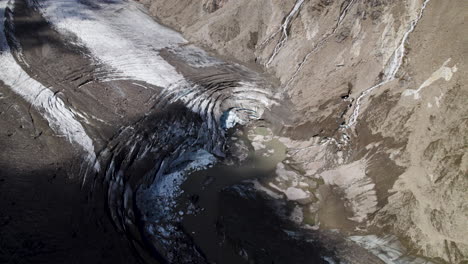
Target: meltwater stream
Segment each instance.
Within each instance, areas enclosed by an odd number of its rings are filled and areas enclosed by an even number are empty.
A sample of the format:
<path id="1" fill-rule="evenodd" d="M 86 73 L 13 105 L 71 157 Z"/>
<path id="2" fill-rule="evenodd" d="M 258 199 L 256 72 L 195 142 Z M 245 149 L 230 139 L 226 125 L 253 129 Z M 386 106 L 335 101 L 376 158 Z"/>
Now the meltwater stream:
<path id="1" fill-rule="evenodd" d="M 118 0 L 78 0 L 10 1 L 0 0 L 0 11 L 9 13 L 3 23 L 9 26 L 8 42 L 3 40 L 0 67 L 16 70 L 10 74 L 0 74 L 3 81 L 41 113 L 58 132 L 76 134 L 67 137 L 72 145 L 80 151 L 86 146 L 83 165 L 96 168 L 83 176 L 83 191 L 90 191 L 90 202 L 102 202 L 103 198 L 115 228 L 127 238 L 131 246 L 142 260 L 149 263 L 280 263 L 325 263 L 342 258 L 347 260 L 366 259 L 367 263 L 380 263 L 378 259 L 366 253 L 337 234 L 326 234 L 303 229 L 286 220 L 290 210 L 286 201 L 273 199 L 254 189 L 256 178 L 274 176 L 274 167 L 260 167 L 256 158 L 248 155 L 248 142 L 242 147 L 233 147 L 231 133 L 242 133 L 242 127 L 258 121 L 278 103 L 274 96 L 275 90 L 263 75 L 237 64 L 225 62 L 190 44 L 178 33 L 158 24 L 148 16 L 140 5 L 130 1 Z M 71 104 L 68 100 L 60 100 L 52 86 L 58 85 L 49 74 L 51 86 L 43 85 L 22 71 L 18 61 L 22 56 L 20 47 L 14 47 L 16 61 L 7 46 L 15 39 L 13 21 L 15 4 L 38 13 L 51 29 L 68 45 L 82 50 L 83 63 L 92 62 L 82 67 L 92 72 L 83 74 L 88 79 L 62 93 L 68 95 L 78 94 L 84 103 Z M 94 89 L 103 87 L 141 89 L 155 91 L 149 100 L 155 104 L 134 122 L 123 125 L 111 138 L 99 138 L 101 126 L 95 122 L 112 123 L 105 116 L 90 118 L 88 98 L 81 91 L 87 84 Z M 26 84 L 36 94 L 32 95 L 20 85 Z M 77 135 L 88 140 L 85 145 L 76 139 Z M 95 147 L 102 141 L 106 142 L 102 148 Z M 108 98 L 98 98 L 105 104 Z M 48 104 L 42 102 L 41 93 Z M 74 127 L 74 131 L 64 129 Z"/>

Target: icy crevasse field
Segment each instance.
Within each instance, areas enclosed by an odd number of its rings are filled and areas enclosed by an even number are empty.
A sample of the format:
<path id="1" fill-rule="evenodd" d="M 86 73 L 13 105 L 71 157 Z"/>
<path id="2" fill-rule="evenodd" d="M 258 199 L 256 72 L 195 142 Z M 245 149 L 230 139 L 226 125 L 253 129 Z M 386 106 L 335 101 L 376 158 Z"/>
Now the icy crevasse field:
<path id="1" fill-rule="evenodd" d="M 92 139 L 88 136 L 86 132 L 71 109 L 54 93 L 48 88 L 29 76 L 16 61 L 14 57 L 7 41 L 6 32 L 13 34 L 14 28 L 5 29 L 5 25 L 12 27 L 11 22 L 7 16 L 12 15 L 14 1 L 0 1 L 0 9 L 5 11 L 0 16 L 0 46 L 0 79 L 16 93 L 22 97 L 33 106 L 43 113 L 51 128 L 59 135 L 65 137 L 71 142 L 80 146 L 84 153 L 89 165 L 94 164 L 96 157 Z M 99 169 L 97 162 L 94 168 Z"/>

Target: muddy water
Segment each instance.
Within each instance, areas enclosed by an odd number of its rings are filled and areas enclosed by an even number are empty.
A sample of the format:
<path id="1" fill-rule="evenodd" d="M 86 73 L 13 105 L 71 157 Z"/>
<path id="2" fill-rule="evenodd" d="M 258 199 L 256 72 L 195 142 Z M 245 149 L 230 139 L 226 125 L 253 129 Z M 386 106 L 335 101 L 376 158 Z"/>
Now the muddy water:
<path id="1" fill-rule="evenodd" d="M 266 158 L 253 150 L 251 149 L 238 154 L 247 156 L 245 160 L 236 164 L 227 165 L 225 164 L 218 164 L 211 168 L 193 173 L 187 179 L 182 186 L 184 193 L 182 199 L 189 202 L 194 210 L 185 214 L 182 223 L 185 229 L 193 238 L 195 242 L 211 262 L 220 263 L 248 263 L 248 257 L 242 248 L 238 248 L 233 244 L 226 240 L 225 234 L 220 230 L 224 224 L 223 221 L 223 211 L 220 207 L 228 208 L 232 206 L 237 207 L 242 205 L 241 203 L 225 204 L 221 202 L 223 192 L 230 187 L 240 184 L 264 178 L 272 177 L 278 161 L 284 158 L 284 153 L 273 157 Z M 247 136 L 239 135 L 242 130 L 243 134 L 247 133 L 246 129 L 238 130 L 235 136 L 231 137 L 231 143 L 235 144 L 249 144 Z M 257 219 L 262 223 L 265 219 Z M 238 219 L 242 222 L 242 216 Z"/>
<path id="2" fill-rule="evenodd" d="M 182 185 L 183 194 L 179 199 L 179 213 L 182 217 L 181 224 L 185 233 L 190 235 L 199 250 L 209 263 L 328 263 L 335 260 L 344 259 L 353 260 L 348 256 L 340 256 L 340 251 L 329 250 L 332 244 L 339 248 L 344 240 L 338 233 L 333 235 L 305 229 L 294 220 L 297 203 L 286 199 L 282 194 L 274 190 L 263 187 L 265 183 L 271 182 L 278 176 L 277 171 L 278 163 L 287 161 L 286 146 L 271 134 L 271 130 L 266 122 L 255 122 L 246 127 L 238 127 L 228 139 L 228 153 L 226 158 L 210 168 L 191 173 Z"/>
<path id="3" fill-rule="evenodd" d="M 195 244 L 197 244 L 209 260 L 218 263 L 243 263 L 245 260 L 236 248 L 228 243 L 223 235 L 218 232 L 220 227 L 223 223 L 220 207 L 227 206 L 241 206 L 235 204 L 231 205 L 221 204 L 219 196 L 224 189 L 240 183 L 244 180 L 268 176 L 268 172 L 259 170 L 254 168 L 235 168 L 227 166 L 218 165 L 210 169 L 192 174 L 182 187 L 185 192 L 185 196 L 198 210 L 184 216 L 182 223 L 186 231 L 192 235 Z"/>

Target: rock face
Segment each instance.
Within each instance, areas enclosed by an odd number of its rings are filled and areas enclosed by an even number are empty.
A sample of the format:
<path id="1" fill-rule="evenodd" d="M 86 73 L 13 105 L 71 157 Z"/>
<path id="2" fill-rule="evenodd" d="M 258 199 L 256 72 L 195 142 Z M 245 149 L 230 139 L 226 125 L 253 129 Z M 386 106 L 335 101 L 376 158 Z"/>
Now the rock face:
<path id="1" fill-rule="evenodd" d="M 291 148 L 290 157 L 299 163 L 306 178 L 322 178 L 326 184 L 318 194 L 320 227 L 341 229 L 351 233 L 358 229 L 364 233 L 393 234 L 403 239 L 407 247 L 413 248 L 417 254 L 451 263 L 460 263 L 468 259 L 468 207 L 466 203 L 468 186 L 468 119 L 466 63 L 467 50 L 466 3 L 462 0 L 445 1 L 431 0 L 388 1 L 384 0 L 359 1 L 351 0 L 297 0 L 277 1 L 255 0 L 222 1 L 144 0 L 151 14 L 164 23 L 181 31 L 187 39 L 244 63 L 260 65 L 279 80 L 279 92 L 292 102 L 294 115 L 280 124 L 284 143 Z M 341 216 L 344 221 L 331 221 L 338 215 L 327 215 L 327 207 L 332 206 L 328 197 L 339 196 L 350 216 Z"/>
<path id="2" fill-rule="evenodd" d="M 205 0 L 203 4 L 203 7 L 205 11 L 210 13 L 214 12 L 223 6 L 227 1 L 228 0 Z"/>

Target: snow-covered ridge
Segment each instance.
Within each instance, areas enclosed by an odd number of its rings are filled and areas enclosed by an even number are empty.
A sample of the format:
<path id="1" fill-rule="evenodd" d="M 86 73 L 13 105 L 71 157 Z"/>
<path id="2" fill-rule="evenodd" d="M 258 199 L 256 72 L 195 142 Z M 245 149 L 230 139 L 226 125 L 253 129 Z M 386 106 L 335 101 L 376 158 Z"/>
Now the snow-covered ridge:
<path id="1" fill-rule="evenodd" d="M 66 138 L 69 142 L 74 143 L 81 147 L 86 153 L 86 161 L 93 165 L 96 158 L 93 142 L 86 132 L 84 128 L 70 109 L 64 103 L 60 98 L 49 89 L 29 76 L 18 64 L 13 56 L 7 41 L 5 24 L 12 11 L 14 1 L 0 0 L 0 10 L 4 10 L 4 13 L 0 13 L 0 79 L 4 84 L 8 86 L 16 93 L 22 97 L 43 115 L 48 122 L 53 131 Z M 95 164 L 95 169 L 99 169 L 99 165 Z"/>

